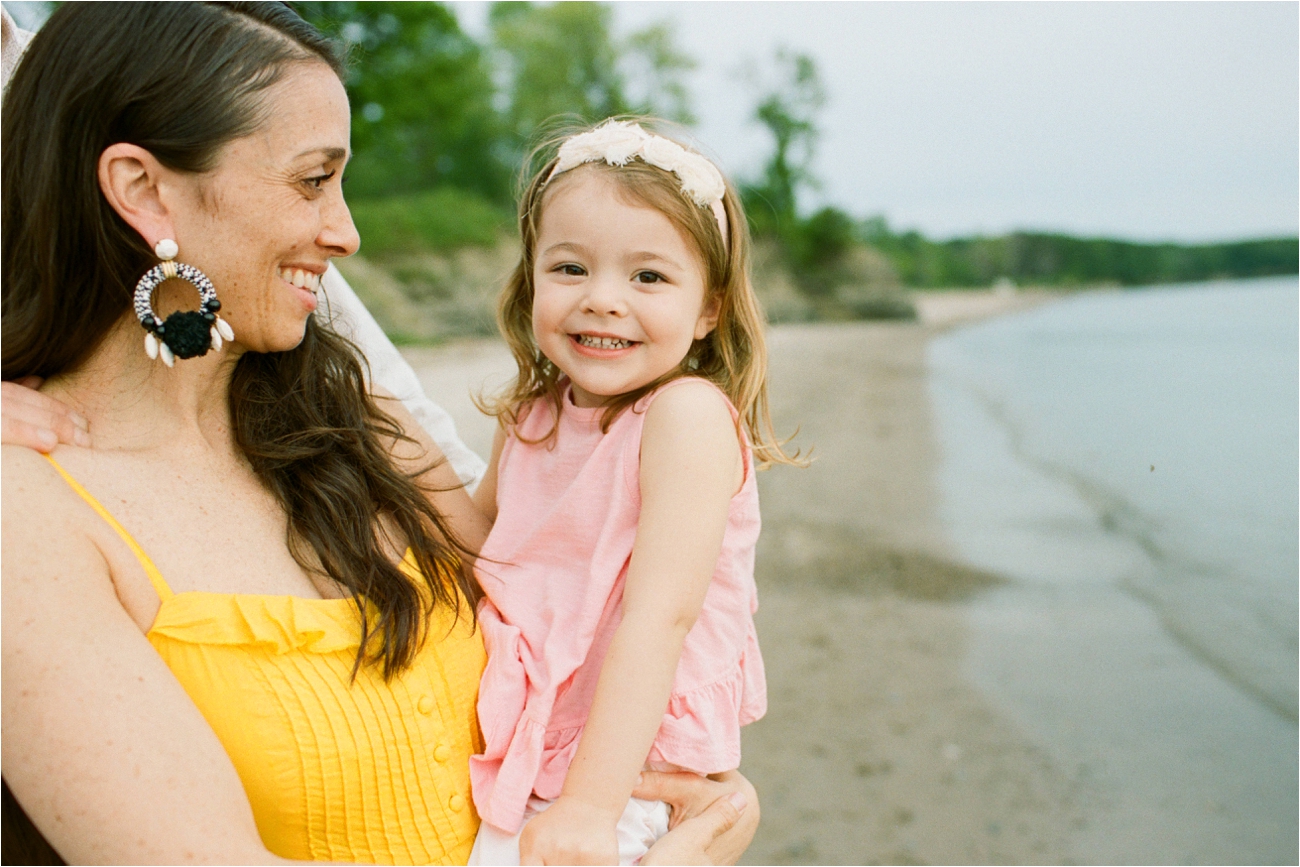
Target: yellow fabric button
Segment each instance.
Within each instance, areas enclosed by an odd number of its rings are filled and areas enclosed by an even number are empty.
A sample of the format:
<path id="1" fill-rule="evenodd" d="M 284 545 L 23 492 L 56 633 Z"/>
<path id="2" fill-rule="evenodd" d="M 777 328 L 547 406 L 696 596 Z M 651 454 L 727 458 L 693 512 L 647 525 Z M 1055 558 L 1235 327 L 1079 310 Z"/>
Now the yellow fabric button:
<path id="1" fill-rule="evenodd" d="M 417 707 L 419 712 L 426 715 L 431 714 L 434 708 L 434 702 L 431 696 L 425 695 L 418 700 Z"/>
<path id="2" fill-rule="evenodd" d="M 460 812 L 465 806 L 465 798 L 459 794 L 453 794 L 450 798 L 448 804 L 450 808 L 453 812 Z"/>
<path id="3" fill-rule="evenodd" d="M 451 749 L 445 744 L 438 744 L 433 752 L 434 759 L 439 763 L 444 763 L 451 757 Z"/>

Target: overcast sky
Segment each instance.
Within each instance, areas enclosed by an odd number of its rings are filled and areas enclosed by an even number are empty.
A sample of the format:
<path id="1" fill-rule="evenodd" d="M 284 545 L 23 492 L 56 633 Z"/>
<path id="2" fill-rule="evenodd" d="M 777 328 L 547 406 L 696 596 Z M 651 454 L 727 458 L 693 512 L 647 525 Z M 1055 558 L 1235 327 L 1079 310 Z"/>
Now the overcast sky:
<path id="1" fill-rule="evenodd" d="M 1085 3 L 629 2 L 615 4 L 618 27 L 624 33 L 661 19 L 674 23 L 678 44 L 700 63 L 690 82 L 701 137 L 734 176 L 757 172 L 768 147 L 763 131 L 749 120 L 756 97 L 735 75 L 747 58 L 762 63 L 782 45 L 815 57 L 829 93 L 815 168 L 825 187 L 819 198 L 861 216 L 883 213 L 892 224 L 942 236 L 1023 228 L 1145 239 L 1204 240 L 1297 233 L 1300 204 L 1300 70 L 1297 3 Z M 487 3 L 453 3 L 467 31 L 483 36 Z"/>
<path id="2" fill-rule="evenodd" d="M 1293 2 L 1092 3 L 616 2 L 616 25 L 622 34 L 664 19 L 674 24 L 678 44 L 700 64 L 689 80 L 701 138 L 732 176 L 755 175 L 770 147 L 763 131 L 749 119 L 757 96 L 737 75 L 747 60 L 762 65 L 781 45 L 815 57 L 830 97 L 821 117 L 822 137 L 814 167 L 825 188 L 805 205 L 832 203 L 858 216 L 884 214 L 896 228 L 915 228 L 937 237 L 1025 228 L 1151 240 L 1197 241 L 1298 233 L 1300 202 L 1300 5 Z M 466 31 L 484 37 L 487 2 L 452 2 Z"/>

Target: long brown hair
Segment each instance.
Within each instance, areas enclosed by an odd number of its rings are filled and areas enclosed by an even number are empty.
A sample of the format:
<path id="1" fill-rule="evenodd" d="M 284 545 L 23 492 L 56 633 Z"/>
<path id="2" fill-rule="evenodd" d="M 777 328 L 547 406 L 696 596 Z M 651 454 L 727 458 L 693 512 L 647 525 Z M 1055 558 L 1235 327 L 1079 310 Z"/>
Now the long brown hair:
<path id="1" fill-rule="evenodd" d="M 603 172 L 633 201 L 655 209 L 668 218 L 693 245 L 704 267 L 706 286 L 705 301 L 718 304 L 718 324 L 707 337 L 695 341 L 679 366 L 656 380 L 608 402 L 601 423 L 605 431 L 620 413 L 662 384 L 682 376 L 697 376 L 713 382 L 727 395 L 739 413 L 760 469 L 775 463 L 803 465 L 798 453 L 787 455 L 773 428 L 767 394 L 767 355 L 764 333 L 765 319 L 750 279 L 750 240 L 748 226 L 736 189 L 727 181 L 723 202 L 727 217 L 729 238 L 723 239 L 720 225 L 710 209 L 698 206 L 683 193 L 681 183 L 674 174 L 636 159 L 618 167 L 596 160 L 570 172 Z M 499 297 L 497 324 L 517 363 L 518 375 L 514 382 L 495 397 L 480 401 L 481 408 L 515 425 L 520 412 L 539 398 L 549 402 L 557 419 L 562 411 L 561 371 L 538 350 L 532 324 L 533 272 L 537 238 L 556 152 L 567 138 L 596 127 L 565 130 L 536 146 L 525 164 L 518 216 L 522 249 L 520 259 Z M 645 127 L 653 121 L 631 118 Z"/>
<path id="2" fill-rule="evenodd" d="M 3 378 L 73 371 L 91 355 L 130 307 L 134 280 L 157 261 L 144 242 L 110 207 L 98 187 L 96 168 L 100 153 L 115 141 L 139 144 L 170 169 L 200 174 L 213 168 L 225 143 L 254 132 L 264 120 L 263 93 L 295 63 L 324 63 L 341 76 L 344 70 L 330 43 L 282 3 L 72 3 L 62 5 L 33 39 L 7 90 L 2 123 Z M 235 441 L 289 516 L 289 549 L 304 568 L 319 570 L 349 591 L 360 613 L 362 640 L 356 664 L 375 663 L 388 678 L 409 665 L 424 639 L 429 617 L 437 605 L 459 611 L 475 593 L 460 567 L 462 547 L 415 480 L 393 464 L 388 444 L 404 435 L 368 394 L 362 362 L 354 346 L 312 317 L 300 345 L 283 353 L 245 353 L 236 365 L 229 393 Z M 412 580 L 393 559 L 388 545 L 394 537 L 409 545 L 423 580 Z"/>

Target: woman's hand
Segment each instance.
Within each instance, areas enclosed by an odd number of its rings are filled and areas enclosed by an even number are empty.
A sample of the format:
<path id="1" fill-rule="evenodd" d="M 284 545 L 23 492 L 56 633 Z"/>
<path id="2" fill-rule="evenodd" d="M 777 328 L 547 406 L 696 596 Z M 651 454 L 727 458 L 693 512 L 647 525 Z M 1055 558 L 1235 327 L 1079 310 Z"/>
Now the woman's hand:
<path id="1" fill-rule="evenodd" d="M 610 865 L 619 863 L 616 828 L 620 815 L 591 805 L 573 797 L 561 795 L 543 812 L 533 817 L 524 827 L 520 837 L 520 864 L 525 865 Z"/>
<path id="2" fill-rule="evenodd" d="M 27 447 L 45 453 L 50 452 L 59 442 L 88 448 L 91 444 L 87 420 L 61 402 L 36 391 L 43 380 L 34 376 L 0 384 L 0 443 Z"/>
<path id="3" fill-rule="evenodd" d="M 672 809 L 669 833 L 654 844 L 641 860 L 641 864 L 735 864 L 747 849 L 758 827 L 760 812 L 756 791 L 746 778 L 735 770 L 707 779 L 691 773 L 669 773 L 645 771 L 632 795 L 639 798 L 665 801 Z"/>

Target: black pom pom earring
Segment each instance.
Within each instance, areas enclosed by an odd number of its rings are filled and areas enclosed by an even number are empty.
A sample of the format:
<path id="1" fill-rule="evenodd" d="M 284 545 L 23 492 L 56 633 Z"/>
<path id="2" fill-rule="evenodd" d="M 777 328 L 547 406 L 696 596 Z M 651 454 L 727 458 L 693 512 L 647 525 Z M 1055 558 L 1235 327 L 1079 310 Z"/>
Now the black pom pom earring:
<path id="1" fill-rule="evenodd" d="M 229 325 L 216 314 L 222 308 L 213 284 L 200 270 L 192 266 L 174 262 L 179 247 L 173 239 L 162 239 L 155 246 L 155 253 L 163 261 L 142 276 L 135 289 L 133 302 L 136 314 L 145 330 L 145 351 L 151 359 L 160 359 L 170 368 L 178 357 L 184 359 L 205 355 L 209 349 L 220 351 L 224 342 L 233 340 L 234 334 Z M 201 299 L 200 311 L 176 311 L 162 322 L 152 310 L 152 294 L 159 284 L 170 278 L 184 279 L 198 289 Z"/>

